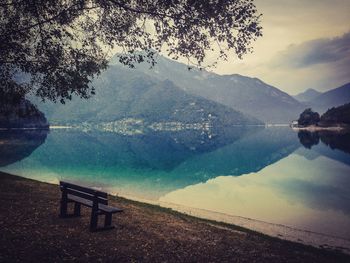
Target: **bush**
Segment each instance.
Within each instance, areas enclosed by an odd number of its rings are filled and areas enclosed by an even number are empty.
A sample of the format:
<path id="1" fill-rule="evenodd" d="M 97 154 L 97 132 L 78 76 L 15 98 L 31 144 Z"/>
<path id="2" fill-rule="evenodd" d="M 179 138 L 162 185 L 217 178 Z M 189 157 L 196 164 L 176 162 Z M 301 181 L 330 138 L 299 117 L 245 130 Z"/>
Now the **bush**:
<path id="1" fill-rule="evenodd" d="M 301 113 L 299 118 L 298 120 L 298 124 L 302 126 L 317 125 L 317 124 L 320 120 L 320 114 L 311 110 L 313 109 L 309 108 L 305 110 Z"/>

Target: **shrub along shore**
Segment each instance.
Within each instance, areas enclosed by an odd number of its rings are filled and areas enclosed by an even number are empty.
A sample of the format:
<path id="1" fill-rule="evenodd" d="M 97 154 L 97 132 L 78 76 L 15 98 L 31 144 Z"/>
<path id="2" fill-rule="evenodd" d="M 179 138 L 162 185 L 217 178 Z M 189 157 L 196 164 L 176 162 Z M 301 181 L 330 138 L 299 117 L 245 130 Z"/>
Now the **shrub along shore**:
<path id="1" fill-rule="evenodd" d="M 265 262 L 350 262 L 350 256 L 338 252 L 315 248 L 266 236 L 255 232 L 232 225 L 196 218 L 156 206 L 137 202 L 118 197 L 109 196 L 110 204 L 124 209 L 123 213 L 114 215 L 113 221 L 116 226 L 113 230 L 93 233 L 89 232 L 89 209 L 82 209 L 82 217 L 64 219 L 58 218 L 59 210 L 60 191 L 58 186 L 27 179 L 0 172 L 0 262 L 55 262 L 70 261 L 93 262 Z"/>

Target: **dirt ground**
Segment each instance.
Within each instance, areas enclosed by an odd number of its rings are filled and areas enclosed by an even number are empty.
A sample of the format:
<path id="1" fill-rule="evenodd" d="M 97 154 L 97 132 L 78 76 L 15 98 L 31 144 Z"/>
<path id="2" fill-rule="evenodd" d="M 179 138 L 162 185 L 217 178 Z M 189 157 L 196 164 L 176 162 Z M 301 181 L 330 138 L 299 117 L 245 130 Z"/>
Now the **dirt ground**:
<path id="1" fill-rule="evenodd" d="M 58 185 L 52 185 L 22 178 L 0 172 L 0 262 L 60 262 L 64 261 L 85 262 L 256 262 L 350 262 L 350 256 L 342 254 L 336 251 L 327 251 L 273 238 L 234 226 L 199 219 L 178 213 L 167 209 L 110 196 L 110 205 L 123 208 L 125 212 L 112 216 L 116 228 L 112 230 L 92 233 L 88 230 L 90 209 L 86 208 L 82 210 L 82 217 L 62 219 L 58 217 L 59 210 L 60 191 Z"/>

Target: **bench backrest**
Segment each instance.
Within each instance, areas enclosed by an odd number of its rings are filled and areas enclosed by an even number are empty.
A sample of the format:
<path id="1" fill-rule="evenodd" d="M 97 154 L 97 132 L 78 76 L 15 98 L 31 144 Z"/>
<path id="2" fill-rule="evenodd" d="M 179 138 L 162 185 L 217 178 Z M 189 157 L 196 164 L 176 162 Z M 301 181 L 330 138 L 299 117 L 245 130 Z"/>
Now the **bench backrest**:
<path id="1" fill-rule="evenodd" d="M 95 202 L 100 203 L 106 205 L 108 205 L 107 193 L 103 192 L 90 188 L 81 186 L 66 182 L 62 181 L 60 181 L 60 185 L 61 191 L 66 193 L 72 195 Z"/>

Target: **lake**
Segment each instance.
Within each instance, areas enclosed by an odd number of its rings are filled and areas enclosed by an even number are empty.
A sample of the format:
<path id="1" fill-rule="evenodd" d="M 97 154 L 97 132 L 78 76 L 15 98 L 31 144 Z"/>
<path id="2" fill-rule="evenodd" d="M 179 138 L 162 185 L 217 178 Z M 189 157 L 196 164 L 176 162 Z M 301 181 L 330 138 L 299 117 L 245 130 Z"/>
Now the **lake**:
<path id="1" fill-rule="evenodd" d="M 288 127 L 242 127 L 207 129 L 194 129 L 190 127 L 178 130 L 170 129 L 156 129 L 145 131 L 110 131 L 94 129 L 73 128 L 69 129 L 53 129 L 49 131 L 31 130 L 0 131 L 0 170 L 6 172 L 41 181 L 57 183 L 60 179 L 95 187 L 117 195 L 189 211 L 203 211 L 202 216 L 220 220 L 220 217 L 236 216 L 324 234 L 350 241 L 350 134 L 342 134 L 297 132 Z"/>

